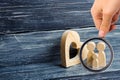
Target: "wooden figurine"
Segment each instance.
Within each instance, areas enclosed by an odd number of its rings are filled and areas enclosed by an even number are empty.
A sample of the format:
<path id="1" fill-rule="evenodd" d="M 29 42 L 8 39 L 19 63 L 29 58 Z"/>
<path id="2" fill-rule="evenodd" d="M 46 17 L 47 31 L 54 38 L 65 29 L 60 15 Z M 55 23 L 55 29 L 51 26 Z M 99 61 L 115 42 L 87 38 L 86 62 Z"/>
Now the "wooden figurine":
<path id="1" fill-rule="evenodd" d="M 97 45 L 97 49 L 99 52 L 98 51 L 98 56 L 99 64 L 100 68 L 102 68 L 106 66 L 106 56 L 104 51 L 106 47 L 105 43 L 103 42 L 99 42 Z"/>
<path id="2" fill-rule="evenodd" d="M 69 30 L 68 30 L 64 32 L 61 39 L 61 61 L 63 66 L 65 67 L 69 67 L 80 63 L 79 54 L 80 48 L 82 45 L 83 44 L 80 40 L 79 34 L 75 31 Z M 76 56 L 70 59 L 70 52 L 69 54 L 70 50 L 70 46 L 72 45 L 72 47 L 78 50 L 78 52 Z M 86 60 L 88 51 L 86 47 L 86 45 L 83 50 L 83 55 L 82 56 L 84 60 L 85 58 Z"/>
<path id="3" fill-rule="evenodd" d="M 99 65 L 98 54 L 94 53 L 92 57 L 93 57 L 92 66 L 93 69 L 98 69 L 99 67 Z"/>
<path id="4" fill-rule="evenodd" d="M 96 46 L 94 42 L 89 42 L 87 45 L 87 49 L 89 50 L 87 56 L 87 66 L 92 66 L 93 56 L 92 58 L 93 54 L 95 54 L 94 51 L 94 50 Z"/>

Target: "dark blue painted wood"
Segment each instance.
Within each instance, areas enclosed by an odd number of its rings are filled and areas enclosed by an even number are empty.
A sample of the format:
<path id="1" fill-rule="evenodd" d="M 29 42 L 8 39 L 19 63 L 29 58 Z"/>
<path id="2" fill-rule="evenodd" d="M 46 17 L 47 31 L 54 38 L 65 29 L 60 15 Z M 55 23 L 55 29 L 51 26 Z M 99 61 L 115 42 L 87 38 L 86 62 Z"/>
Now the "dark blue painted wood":
<path id="1" fill-rule="evenodd" d="M 54 79 L 63 79 L 61 80 L 68 79 L 120 79 L 119 72 L 120 74 L 120 62 L 119 64 L 120 59 L 119 56 L 120 44 L 118 44 L 120 40 L 119 36 L 120 34 L 120 25 L 119 25 L 117 30 L 107 35 L 106 39 L 109 40 L 112 45 L 115 52 L 113 64 L 112 63 L 111 67 L 104 72 L 98 73 L 98 74 L 90 72 L 85 69 L 84 69 L 82 65 L 78 65 L 68 68 L 67 69 L 62 67 L 60 61 L 60 39 L 65 29 L 75 29 L 75 31 L 79 32 L 81 39 L 81 41 L 85 41 L 85 40 L 94 36 L 96 37 L 98 32 L 97 31 L 93 26 L 94 26 L 93 21 L 89 12 L 92 5 L 93 0 L 0 0 L 0 54 L 0 80 L 33 80 Z M 3 34 L 5 33 L 14 33 L 12 34 Z M 23 32 L 28 32 L 30 33 L 21 33 Z M 39 31 L 37 32 L 31 32 L 32 31 Z M 19 34 L 14 34 L 17 32 Z M 118 24 L 120 23 L 119 21 Z"/>
<path id="2" fill-rule="evenodd" d="M 120 75 L 120 70 L 115 71 L 109 72 L 99 73 L 87 75 L 75 76 L 66 77 L 58 78 L 54 78 L 50 80 L 70 80 L 68 79 L 73 80 L 77 80 L 75 79 L 79 80 L 83 79 L 84 80 L 119 80 L 120 78 L 119 73 Z"/>
<path id="3" fill-rule="evenodd" d="M 65 77 L 78 76 L 95 74 L 84 69 L 82 65 L 77 65 L 66 69 L 66 68 L 61 67 L 60 58 L 60 40 L 61 36 L 64 31 L 65 30 L 57 30 L 53 31 L 46 31 L 34 32 L 17 34 L 13 34 L 1 35 L 0 40 L 0 67 L 1 65 L 0 72 L 0 80 L 18 80 L 29 79 L 33 80 L 40 79 L 46 79 L 55 78 Z M 106 39 L 109 40 L 112 45 L 114 49 L 115 53 L 114 57 L 115 57 L 113 62 L 110 68 L 103 72 L 102 73 L 106 74 L 106 78 L 109 78 L 109 74 L 110 75 L 113 75 L 113 77 L 111 76 L 110 78 L 119 78 L 119 75 L 115 75 L 111 72 L 119 73 L 120 67 L 119 60 L 120 60 L 119 56 L 120 56 L 119 52 L 120 48 L 120 44 L 118 44 L 120 40 L 120 38 L 118 37 L 120 34 L 119 32 L 120 28 L 118 25 L 118 29 L 114 31 L 107 35 Z M 81 41 L 85 41 L 87 39 L 92 37 L 97 36 L 97 30 L 94 28 L 84 28 L 82 29 L 75 29 L 75 31 L 79 32 L 79 33 L 81 37 Z M 102 77 L 103 74 L 99 74 L 97 75 L 93 75 L 94 78 L 94 76 L 97 78 L 104 78 L 104 76 Z M 88 78 L 93 78 L 90 76 L 88 76 Z M 85 78 L 87 78 L 83 76 L 83 80 Z"/>
<path id="4" fill-rule="evenodd" d="M 80 27 L 85 27 L 85 25 L 93 25 L 93 23 L 90 14 L 88 10 L 90 10 L 92 3 L 86 0 L 50 0 L 35 0 L 37 1 L 31 0 L 24 0 L 26 1 L 20 0 L 1 0 L 0 3 L 0 32 L 8 33 L 17 32 L 35 31 L 51 30 L 64 29 Z M 87 6 L 84 6 L 85 5 Z"/>
<path id="5" fill-rule="evenodd" d="M 66 29 L 87 27 L 94 26 L 93 21 L 91 17 L 90 12 L 89 12 L 93 2 L 93 0 L 57 0 L 35 0 L 37 1 L 31 0 L 24 0 L 26 1 L 20 0 L 1 0 L 0 3 L 0 34 L 5 33 L 25 32 L 36 31 L 43 31 L 56 30 L 60 29 L 62 30 Z M 120 23 L 119 21 L 118 24 Z"/>

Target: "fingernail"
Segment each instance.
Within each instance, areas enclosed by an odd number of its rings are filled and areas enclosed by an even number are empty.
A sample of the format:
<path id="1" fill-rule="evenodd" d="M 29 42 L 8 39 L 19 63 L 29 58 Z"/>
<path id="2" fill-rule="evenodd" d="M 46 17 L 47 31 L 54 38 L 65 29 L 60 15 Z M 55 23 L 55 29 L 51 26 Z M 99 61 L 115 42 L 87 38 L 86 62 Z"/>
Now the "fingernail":
<path id="1" fill-rule="evenodd" d="M 99 37 L 104 37 L 105 36 L 105 32 L 101 30 L 99 32 Z"/>

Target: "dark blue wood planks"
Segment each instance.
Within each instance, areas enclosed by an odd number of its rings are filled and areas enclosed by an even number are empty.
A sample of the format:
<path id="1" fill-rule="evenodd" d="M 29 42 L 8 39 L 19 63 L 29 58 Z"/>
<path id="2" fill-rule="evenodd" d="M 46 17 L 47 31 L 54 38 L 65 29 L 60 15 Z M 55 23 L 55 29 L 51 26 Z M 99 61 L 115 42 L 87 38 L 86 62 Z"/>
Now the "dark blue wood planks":
<path id="1" fill-rule="evenodd" d="M 26 1 L 20 0 L 1 0 L 0 3 L 0 32 L 1 34 L 8 33 L 26 32 L 35 31 L 44 31 L 55 30 L 59 30 L 79 28 L 94 26 L 93 20 L 90 13 L 90 9 L 93 3 L 93 0 L 57 0 L 35 0 L 37 1 L 31 0 L 24 0 Z M 120 22 L 116 23 L 119 24 Z"/>
<path id="2" fill-rule="evenodd" d="M 83 42 L 87 39 L 97 35 L 98 32 L 94 27 L 93 21 L 90 14 L 90 9 L 92 5 L 93 1 L 94 0 L 0 0 L 0 54 L 0 80 L 29 80 L 58 79 L 62 79 L 60 80 L 69 79 L 120 79 L 119 72 L 120 74 L 120 62 L 119 64 L 120 59 L 119 56 L 120 44 L 118 44 L 120 40 L 119 35 L 120 35 L 119 30 L 120 32 L 120 25 L 118 25 L 118 29 L 114 31 L 107 35 L 106 39 L 109 40 L 112 45 L 115 52 L 114 56 L 114 60 L 110 68 L 103 72 L 97 74 L 95 73 L 90 72 L 85 69 L 84 69 L 82 65 L 76 65 L 72 67 L 66 69 L 61 66 L 60 57 L 60 39 L 62 35 L 63 32 L 67 29 L 73 29 L 78 32 L 79 32 L 81 39 Z M 33 31 L 37 31 L 38 32 L 33 32 Z M 24 32 L 28 32 L 29 33 L 24 33 Z M 119 24 L 120 22 L 116 23 Z M 10 34 L 5 34 L 8 33 Z"/>
<path id="3" fill-rule="evenodd" d="M 31 80 L 40 79 L 44 79 L 57 78 L 66 77 L 87 75 L 95 74 L 84 69 L 82 65 L 78 65 L 68 68 L 68 69 L 61 67 L 60 58 L 60 39 L 64 30 L 56 30 L 54 31 L 45 31 L 35 32 L 16 34 L 11 34 L 1 35 L 0 40 L 0 80 L 5 80 L 7 79 L 14 80 L 17 78 L 18 80 L 25 79 L 33 79 Z M 119 62 L 120 58 L 118 57 L 120 56 L 119 52 L 120 48 L 120 44 L 118 44 L 120 40 L 120 39 L 118 36 L 120 35 L 119 31 L 120 29 L 118 25 L 118 29 L 114 31 L 107 35 L 106 39 L 109 40 L 112 45 L 115 52 L 114 57 L 115 57 L 113 62 L 110 68 L 105 71 L 106 75 L 109 78 L 107 75 L 112 75 L 112 71 L 113 72 L 117 72 L 115 71 L 120 70 L 119 67 L 120 67 Z M 75 29 L 75 31 L 79 32 L 81 39 L 83 42 L 87 39 L 92 37 L 97 36 L 97 31 L 95 28 L 91 28 L 91 27 L 89 28 Z M 97 77 L 100 76 L 101 76 L 103 79 L 102 74 L 98 74 Z M 119 76 L 112 76 L 114 77 L 118 77 Z M 110 74 L 107 73 L 110 72 Z M 104 73 L 103 71 L 102 73 Z M 96 75 L 92 75 L 94 76 Z M 83 78 L 84 80 L 84 77 Z M 113 74 L 114 75 L 114 73 Z"/>
<path id="4" fill-rule="evenodd" d="M 91 17 L 89 13 L 89 10 L 92 4 L 86 0 L 51 0 L 35 0 L 37 1 L 31 0 L 24 0 L 26 1 L 20 0 L 1 0 L 0 5 L 0 32 L 7 33 L 19 32 L 34 31 L 52 30 L 63 29 L 73 28 L 78 27 L 85 27 L 85 25 L 89 25 L 93 24 L 92 21 Z M 84 6 L 85 5 L 87 6 Z"/>

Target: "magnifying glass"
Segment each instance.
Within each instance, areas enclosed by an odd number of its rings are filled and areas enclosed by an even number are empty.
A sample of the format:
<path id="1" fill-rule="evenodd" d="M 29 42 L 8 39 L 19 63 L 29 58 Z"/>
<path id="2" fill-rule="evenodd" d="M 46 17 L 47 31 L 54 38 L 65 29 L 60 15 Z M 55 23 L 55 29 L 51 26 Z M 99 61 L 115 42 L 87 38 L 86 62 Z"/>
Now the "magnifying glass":
<path id="1" fill-rule="evenodd" d="M 113 58 L 114 52 L 112 47 L 109 42 L 107 42 L 104 38 L 94 37 L 96 38 L 91 38 L 85 41 L 81 47 L 80 52 L 80 60 L 83 66 L 88 70 L 94 72 L 99 72 L 107 69 L 111 64 L 113 60 Z M 83 50 L 86 46 L 88 50 L 87 57 L 88 58 L 84 59 L 82 58 L 83 52 Z"/>

